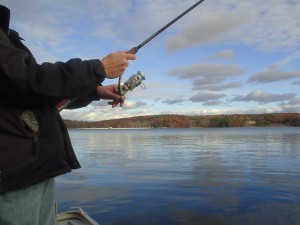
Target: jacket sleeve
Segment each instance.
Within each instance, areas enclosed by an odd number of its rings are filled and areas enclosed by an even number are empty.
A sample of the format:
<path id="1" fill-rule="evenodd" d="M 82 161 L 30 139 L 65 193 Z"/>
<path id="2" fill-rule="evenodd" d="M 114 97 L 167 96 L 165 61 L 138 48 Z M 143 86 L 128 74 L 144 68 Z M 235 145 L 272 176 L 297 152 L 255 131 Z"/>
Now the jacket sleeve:
<path id="1" fill-rule="evenodd" d="M 97 59 L 91 60 L 82 60 L 78 58 L 75 58 L 65 62 L 48 63 L 38 64 L 32 55 L 29 53 L 12 45 L 9 39 L 4 32 L 0 28 L 0 91 L 5 94 L 11 97 L 20 98 L 24 100 L 39 102 L 44 101 L 58 101 L 64 98 L 71 98 L 79 96 L 87 96 L 95 90 L 97 86 L 101 84 L 105 77 L 105 72 L 101 61 Z"/>
<path id="2" fill-rule="evenodd" d="M 71 99 L 67 99 L 61 100 L 61 101 L 56 103 L 55 106 L 59 111 L 63 109 L 75 109 L 84 107 L 88 105 L 93 101 L 99 101 L 100 99 L 100 98 L 95 88 L 93 92 L 87 95 L 82 96 L 73 98 Z"/>

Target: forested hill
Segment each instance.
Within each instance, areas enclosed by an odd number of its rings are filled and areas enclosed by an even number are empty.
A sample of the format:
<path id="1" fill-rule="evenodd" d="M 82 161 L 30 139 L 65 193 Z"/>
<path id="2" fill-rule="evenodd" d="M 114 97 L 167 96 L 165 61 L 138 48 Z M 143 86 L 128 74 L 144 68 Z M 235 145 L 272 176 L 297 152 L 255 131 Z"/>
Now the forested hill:
<path id="1" fill-rule="evenodd" d="M 178 115 L 156 115 L 140 116 L 127 118 L 99 121 L 88 122 L 86 121 L 78 121 L 64 120 L 68 128 L 160 128 L 164 127 L 171 128 L 181 128 L 204 127 L 239 127 L 262 126 L 300 126 L 300 113 L 277 113 L 273 114 L 245 114 L 223 115 L 192 116 Z"/>

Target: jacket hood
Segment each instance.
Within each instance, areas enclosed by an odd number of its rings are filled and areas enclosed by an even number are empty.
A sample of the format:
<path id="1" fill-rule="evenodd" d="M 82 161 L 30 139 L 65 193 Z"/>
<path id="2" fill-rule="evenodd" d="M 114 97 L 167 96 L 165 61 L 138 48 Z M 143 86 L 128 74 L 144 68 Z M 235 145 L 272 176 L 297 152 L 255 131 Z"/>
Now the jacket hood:
<path id="1" fill-rule="evenodd" d="M 6 7 L 0 4 L 0 28 L 7 32 L 9 28 L 10 14 L 10 10 Z"/>

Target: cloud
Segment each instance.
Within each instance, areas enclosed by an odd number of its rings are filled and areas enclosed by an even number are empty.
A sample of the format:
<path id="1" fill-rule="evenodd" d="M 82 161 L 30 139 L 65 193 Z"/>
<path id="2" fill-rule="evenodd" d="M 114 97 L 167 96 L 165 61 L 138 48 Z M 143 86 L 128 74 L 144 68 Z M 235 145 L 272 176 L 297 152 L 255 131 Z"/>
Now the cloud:
<path id="1" fill-rule="evenodd" d="M 101 48 L 98 42 L 107 38 L 112 38 L 116 41 L 122 39 L 118 37 L 125 34 L 124 29 L 124 25 L 119 26 L 121 20 L 128 17 L 129 10 L 132 4 L 132 0 L 125 0 L 121 1 L 115 0 L 100 2 L 95 0 L 87 1 L 77 1 L 67 0 L 54 2 L 33 0 L 24 1 L 10 0 L 4 0 L 3 4 L 7 5 L 11 10 L 11 26 L 19 31 L 26 40 L 26 44 L 33 52 L 39 62 L 47 61 L 66 60 L 73 57 L 91 58 L 91 52 L 97 53 L 98 57 L 106 53 L 101 53 Z M 117 33 L 119 27 L 123 27 L 121 32 Z"/>
<path id="2" fill-rule="evenodd" d="M 289 51 L 297 49 L 299 46 L 300 27 L 298 23 L 299 19 L 300 1 L 282 0 L 272 0 L 263 2 L 256 0 L 249 2 L 240 1 L 237 5 L 237 10 L 244 10 L 244 12 L 251 16 L 251 21 L 241 29 L 233 34 L 236 40 L 247 45 L 253 46 L 257 49 L 270 52 L 279 51 Z"/>
<path id="3" fill-rule="evenodd" d="M 205 84 L 202 79 L 198 79 L 200 80 L 195 80 L 192 85 L 193 85 L 193 90 L 200 90 L 217 91 L 223 91 L 227 89 L 237 88 L 241 87 L 241 84 L 238 82 L 232 82 L 224 84 Z"/>
<path id="4" fill-rule="evenodd" d="M 171 1 L 167 0 L 138 1 L 126 0 L 120 1 L 116 0 L 106 1 L 78 1 L 66 0 L 53 3 L 45 1 L 31 0 L 24 1 L 10 0 L 3 0 L 3 3 L 12 9 L 12 20 L 17 27 L 28 40 L 40 40 L 38 49 L 43 48 L 42 44 L 47 42 L 52 51 L 58 51 L 67 45 L 75 37 L 87 38 L 87 36 L 94 36 L 101 39 L 111 39 L 123 46 L 129 46 L 134 45 L 143 40 L 173 19 L 191 5 L 192 2 L 176 0 Z M 176 50 L 201 44 L 223 42 L 240 43 L 253 46 L 258 49 L 277 51 L 295 50 L 299 46 L 300 26 L 298 26 L 300 6 L 299 1 L 283 0 L 267 0 L 263 2 L 256 0 L 245 2 L 236 0 L 228 1 L 217 0 L 212 2 L 205 2 L 169 28 L 165 33 L 170 35 L 166 38 L 166 45 L 169 50 Z M 29 46 L 37 46 L 36 41 Z M 88 48 L 84 45 L 81 50 Z M 75 47 L 75 43 L 70 45 Z"/>
<path id="5" fill-rule="evenodd" d="M 61 114 L 64 119 L 72 120 L 93 121 L 100 121 L 110 119 L 114 119 L 123 118 L 142 115 L 148 115 L 149 113 L 145 106 L 147 106 L 147 103 L 141 102 L 142 101 L 134 102 L 126 101 L 124 107 L 117 107 L 113 108 L 109 105 L 107 105 L 107 101 L 101 101 L 97 102 L 94 102 L 89 106 L 83 109 L 65 110 L 62 111 Z"/>
<path id="6" fill-rule="evenodd" d="M 223 102 L 219 100 L 210 100 L 208 101 L 204 103 L 203 102 L 203 106 L 214 106 L 223 104 Z"/>
<path id="7" fill-rule="evenodd" d="M 168 50 L 172 51 L 193 46 L 200 44 L 211 43 L 219 40 L 229 31 L 245 24 L 248 19 L 245 14 L 239 13 L 218 13 L 210 11 L 202 12 L 198 18 L 195 18 L 194 22 L 191 22 L 186 26 L 180 30 L 178 34 L 170 36 L 166 39 L 166 45 Z"/>
<path id="8" fill-rule="evenodd" d="M 169 105 L 174 105 L 182 103 L 185 101 L 187 100 L 185 100 L 180 97 L 176 97 L 173 99 L 168 99 L 161 102 Z"/>
<path id="9" fill-rule="evenodd" d="M 294 85 L 300 85 L 300 80 L 293 82 Z"/>
<path id="10" fill-rule="evenodd" d="M 199 92 L 199 93 L 195 95 L 190 98 L 190 101 L 195 102 L 200 102 L 205 103 L 207 104 L 212 102 L 216 102 L 216 100 L 218 100 L 226 96 L 227 95 L 221 94 L 209 93 L 203 92 Z"/>
<path id="11" fill-rule="evenodd" d="M 20 1 L 16 0 L 2 0 L 3 4 L 11 8 L 12 12 L 12 19 L 19 28 L 29 37 L 39 37 L 42 41 L 46 37 L 54 42 L 60 42 L 67 37 L 77 36 L 94 35 L 103 38 L 113 39 L 117 42 L 125 41 L 134 43 L 147 37 L 172 20 L 190 6 L 192 2 L 177 0 L 166 0 L 138 1 L 126 0 L 120 1 L 116 0 L 104 1 L 99 2 L 95 0 L 85 1 L 77 1 L 67 0 L 54 2 L 33 0 Z M 271 51 L 284 51 L 297 49 L 299 45 L 300 27 L 298 23 L 299 19 L 300 2 L 293 0 L 267 0 L 263 2 L 256 0 L 246 2 L 237 0 L 227 1 L 217 0 L 210 2 L 205 2 L 169 28 L 166 43 L 167 49 L 176 50 L 206 43 L 224 42 L 241 43 L 260 49 Z M 174 33 L 174 28 L 178 27 L 179 31 Z"/>
<path id="12" fill-rule="evenodd" d="M 123 108 L 126 109 L 134 109 L 143 107 L 149 105 L 145 102 L 139 101 L 134 102 L 132 101 L 126 100 L 124 105 Z M 96 110 L 101 109 L 99 110 L 107 109 L 107 107 L 106 107 L 107 105 L 110 110 L 111 108 L 110 104 L 109 106 L 108 103 L 110 101 L 106 100 L 102 100 L 100 101 L 95 101 L 90 104 L 92 106 L 96 108 Z M 119 108 L 118 106 L 117 108 Z"/>
<path id="13" fill-rule="evenodd" d="M 287 72 L 281 70 L 275 66 L 270 66 L 264 70 L 252 76 L 248 79 L 248 82 L 253 83 L 266 83 L 278 81 L 287 80 L 295 78 L 300 78 L 300 70 L 287 71 Z"/>
<path id="14" fill-rule="evenodd" d="M 180 0 L 175 0 L 171 1 L 167 0 L 156 0 L 136 1 L 128 0 L 129 4 L 128 4 L 127 8 L 123 8 L 118 5 L 119 9 L 128 13 L 126 14 L 122 13 L 120 14 L 117 9 L 115 15 L 114 19 L 109 16 L 110 20 L 105 22 L 102 26 L 106 29 L 104 33 L 105 37 L 110 38 L 123 37 L 121 38 L 117 38 L 115 42 L 120 42 L 125 41 L 133 44 L 131 45 L 136 45 L 150 36 L 156 32 L 172 20 L 181 13 L 182 13 L 183 9 L 189 7 L 190 4 Z M 103 36 L 103 29 L 100 25 L 97 30 L 97 34 Z M 164 34 L 168 32 L 178 25 L 178 23 L 174 23 L 167 31 L 164 31 Z M 119 25 L 122 20 L 122 26 Z M 130 32 L 128 32 L 128 28 L 130 28 Z M 107 10 L 111 12 L 111 9 Z"/>
<path id="15" fill-rule="evenodd" d="M 269 0 L 262 2 L 258 0 L 248 1 L 241 1 L 237 0 L 227 1 L 220 1 L 208 2 L 202 6 L 204 10 L 198 9 L 198 13 L 193 14 L 192 18 L 176 33 L 166 39 L 167 50 L 172 51 L 193 46 L 210 43 L 225 42 L 229 41 L 233 43 L 241 43 L 263 51 L 287 51 L 296 50 L 299 46 L 300 27 L 298 23 L 300 19 L 299 10 L 300 12 L 300 2 L 288 0 Z"/>
<path id="16" fill-rule="evenodd" d="M 195 64 L 196 65 L 178 67 L 173 69 L 169 71 L 169 75 L 176 77 L 180 79 L 192 79 L 192 90 L 198 90 L 219 91 L 223 91 L 227 89 L 239 88 L 241 86 L 240 82 L 235 81 L 224 83 L 227 79 L 232 79 L 244 73 L 244 69 L 238 66 L 233 65 L 213 64 L 205 63 Z"/>
<path id="17" fill-rule="evenodd" d="M 234 50 L 230 49 L 228 49 L 226 50 L 220 51 L 213 54 L 212 54 L 205 59 L 209 60 L 222 59 L 229 59 L 234 57 Z"/>
<path id="18" fill-rule="evenodd" d="M 281 103 L 280 106 L 282 108 L 282 112 L 299 112 L 300 110 L 300 98 L 295 98 L 291 100 L 290 101 Z"/>
<path id="19" fill-rule="evenodd" d="M 247 102 L 252 101 L 262 103 L 268 103 L 275 102 L 288 101 L 296 97 L 298 95 L 293 93 L 281 94 L 275 94 L 262 91 L 258 90 L 257 90 L 249 93 L 248 95 L 244 96 L 237 96 L 231 100 L 234 101 L 243 101 Z"/>
<path id="20" fill-rule="evenodd" d="M 224 82 L 229 79 L 232 79 L 232 77 L 236 77 L 243 74 L 244 70 L 238 66 L 232 65 L 212 64 L 204 63 L 202 64 L 196 64 L 191 66 L 179 67 L 173 69 L 169 71 L 169 74 L 180 79 L 192 79 L 192 89 L 195 90 L 224 91 L 223 90 L 234 88 L 242 87 L 240 83 L 236 81 L 225 83 Z"/>
<path id="21" fill-rule="evenodd" d="M 212 64 L 204 63 L 202 64 L 194 64 L 196 65 L 178 67 L 169 71 L 169 74 L 180 79 L 189 79 L 201 77 L 203 82 L 207 84 L 212 84 L 217 82 L 221 82 L 232 76 L 236 76 L 240 75 L 244 73 L 244 71 L 241 67 L 233 65 Z"/>
<path id="22" fill-rule="evenodd" d="M 146 102 L 138 101 L 136 102 L 126 101 L 124 107 L 124 109 L 133 109 L 142 107 L 147 106 L 147 103 Z"/>

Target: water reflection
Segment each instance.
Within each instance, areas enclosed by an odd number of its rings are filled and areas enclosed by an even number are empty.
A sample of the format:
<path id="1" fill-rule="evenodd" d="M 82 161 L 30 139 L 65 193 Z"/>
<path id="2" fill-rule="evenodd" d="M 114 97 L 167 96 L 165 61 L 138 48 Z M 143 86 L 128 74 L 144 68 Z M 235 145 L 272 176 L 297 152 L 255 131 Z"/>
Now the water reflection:
<path id="1" fill-rule="evenodd" d="M 57 181 L 59 210 L 64 210 L 71 206 L 81 206 L 95 219 L 103 224 L 232 224 L 262 224 L 267 225 L 296 224 L 300 216 L 296 213 L 300 206 L 300 179 L 298 166 L 300 157 L 300 130 L 296 128 L 243 128 L 239 129 L 180 129 L 116 130 L 70 130 L 75 149 L 83 168 L 61 177 Z"/>

